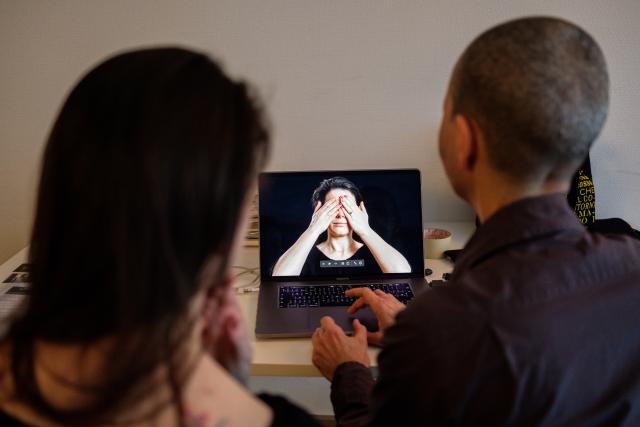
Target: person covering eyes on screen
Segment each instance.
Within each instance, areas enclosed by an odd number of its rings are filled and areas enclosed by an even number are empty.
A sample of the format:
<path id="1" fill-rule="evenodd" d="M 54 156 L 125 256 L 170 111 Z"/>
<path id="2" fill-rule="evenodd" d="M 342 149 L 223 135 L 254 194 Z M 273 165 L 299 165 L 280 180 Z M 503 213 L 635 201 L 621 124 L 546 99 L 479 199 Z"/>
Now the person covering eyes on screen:
<path id="1" fill-rule="evenodd" d="M 312 197 L 313 213 L 309 226 L 292 246 L 279 258 L 273 269 L 273 276 L 297 276 L 303 274 L 316 273 L 321 260 L 359 260 L 364 262 L 364 267 L 368 273 L 408 273 L 412 270 L 405 257 L 388 243 L 369 226 L 369 216 L 359 189 L 354 183 L 345 178 L 337 176 L 323 180 L 315 190 Z M 326 239 L 317 244 L 317 242 L 326 231 Z M 359 237 L 361 241 L 354 239 L 354 233 Z"/>

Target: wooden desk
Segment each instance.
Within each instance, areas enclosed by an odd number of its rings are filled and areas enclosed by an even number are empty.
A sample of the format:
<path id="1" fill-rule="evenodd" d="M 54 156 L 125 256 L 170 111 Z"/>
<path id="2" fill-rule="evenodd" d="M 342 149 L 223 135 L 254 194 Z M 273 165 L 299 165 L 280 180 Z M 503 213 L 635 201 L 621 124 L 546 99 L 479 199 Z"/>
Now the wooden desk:
<path id="1" fill-rule="evenodd" d="M 287 339 L 256 339 L 254 334 L 258 292 L 239 294 L 240 305 L 246 320 L 254 353 L 249 387 L 255 392 L 264 391 L 285 395 L 317 416 L 329 416 L 333 414 L 329 398 L 329 384 L 311 363 L 311 343 L 309 338 Z M 441 222 L 425 224 L 429 227 L 443 228 L 452 232 L 452 240 L 451 249 L 462 248 L 475 229 L 472 222 Z M 6 262 L 0 266 L 0 280 L 5 280 L 16 267 L 27 260 L 28 248 L 24 248 Z M 252 268 L 259 266 L 259 248 L 245 247 L 240 253 L 235 265 Z M 428 279 L 440 279 L 443 273 L 451 271 L 453 266 L 449 261 L 439 259 L 437 260 L 425 260 L 425 266 L 432 269 L 434 273 Z M 244 275 L 238 278 L 237 286 L 246 285 L 253 278 L 249 275 Z M 378 349 L 370 348 L 369 352 L 373 365 L 377 364 Z M 2 283 L 0 287 L 0 293 L 4 293 L 11 285 Z"/>

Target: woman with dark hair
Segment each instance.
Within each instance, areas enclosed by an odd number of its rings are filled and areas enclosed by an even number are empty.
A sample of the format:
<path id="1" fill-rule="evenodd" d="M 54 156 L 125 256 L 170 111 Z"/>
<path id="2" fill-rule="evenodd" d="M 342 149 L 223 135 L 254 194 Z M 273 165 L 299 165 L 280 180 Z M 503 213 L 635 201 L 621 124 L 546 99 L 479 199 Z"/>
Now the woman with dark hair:
<path id="1" fill-rule="evenodd" d="M 252 397 L 240 383 L 247 378 L 250 349 L 229 273 L 233 253 L 244 230 L 249 191 L 268 154 L 269 136 L 259 107 L 244 83 L 233 81 L 207 56 L 182 49 L 171 48 L 136 51 L 115 56 L 89 72 L 71 92 L 55 123 L 45 149 L 29 257 L 32 264 L 30 299 L 13 321 L 0 346 L 0 426 L 103 425 L 241 425 L 245 426 L 300 425 L 314 423 L 310 417 L 281 398 L 262 396 L 262 400 Z"/>
<path id="2" fill-rule="evenodd" d="M 404 256 L 389 244 L 369 226 L 368 215 L 359 189 L 354 183 L 343 177 L 337 176 L 323 180 L 313 192 L 312 203 L 314 210 L 310 224 L 300 237 L 277 261 L 272 272 L 273 276 L 294 276 L 320 273 L 320 261 L 329 260 L 357 260 L 363 263 L 368 274 L 389 273 L 411 273 L 410 265 Z M 327 236 L 324 241 L 316 243 L 325 231 Z M 354 232 L 359 236 L 362 242 L 354 240 Z"/>

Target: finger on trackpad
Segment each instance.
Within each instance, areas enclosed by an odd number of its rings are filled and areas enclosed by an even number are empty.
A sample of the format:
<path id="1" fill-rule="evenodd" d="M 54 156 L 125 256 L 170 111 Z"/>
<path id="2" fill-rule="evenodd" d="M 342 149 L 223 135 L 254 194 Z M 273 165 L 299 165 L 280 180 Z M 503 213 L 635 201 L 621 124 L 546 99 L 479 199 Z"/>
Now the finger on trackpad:
<path id="1" fill-rule="evenodd" d="M 352 323 L 354 319 L 358 319 L 363 326 L 370 332 L 376 332 L 379 330 L 379 326 L 377 320 L 373 314 L 370 317 L 369 315 L 359 316 L 357 314 L 349 318 L 349 322 Z"/>
<path id="2" fill-rule="evenodd" d="M 308 321 L 309 328 L 312 330 L 320 326 L 320 319 L 325 316 L 330 316 L 335 322 L 339 326 L 348 334 L 351 334 L 353 330 L 353 320 L 358 319 L 366 328 L 370 332 L 375 332 L 379 329 L 377 320 L 374 314 L 369 307 L 364 308 L 352 315 L 348 315 L 347 310 L 340 307 L 340 310 L 329 310 L 328 312 L 314 311 L 309 313 Z"/>
<path id="3" fill-rule="evenodd" d="M 327 316 L 331 317 L 335 322 L 339 326 L 346 331 L 352 331 L 352 320 L 349 320 L 347 315 L 346 310 L 328 310 L 324 311 L 320 310 L 314 310 L 309 312 L 308 319 L 308 324 L 310 329 L 313 330 L 320 326 L 320 321 L 322 317 Z"/>

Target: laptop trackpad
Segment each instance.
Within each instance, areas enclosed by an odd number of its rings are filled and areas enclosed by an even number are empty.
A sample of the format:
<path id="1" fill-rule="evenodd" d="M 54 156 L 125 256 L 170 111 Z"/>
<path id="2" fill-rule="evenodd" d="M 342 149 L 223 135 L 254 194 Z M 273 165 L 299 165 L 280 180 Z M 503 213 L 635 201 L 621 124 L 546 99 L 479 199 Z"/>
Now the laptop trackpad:
<path id="1" fill-rule="evenodd" d="M 353 329 L 352 323 L 354 319 L 358 319 L 367 329 L 370 332 L 374 332 L 378 330 L 378 323 L 376 317 L 369 307 L 360 310 L 352 316 L 347 313 L 347 307 L 323 307 L 319 308 L 309 309 L 308 324 L 312 332 L 318 327 L 320 326 L 320 319 L 325 316 L 329 316 L 333 318 L 337 325 L 350 335 Z"/>

